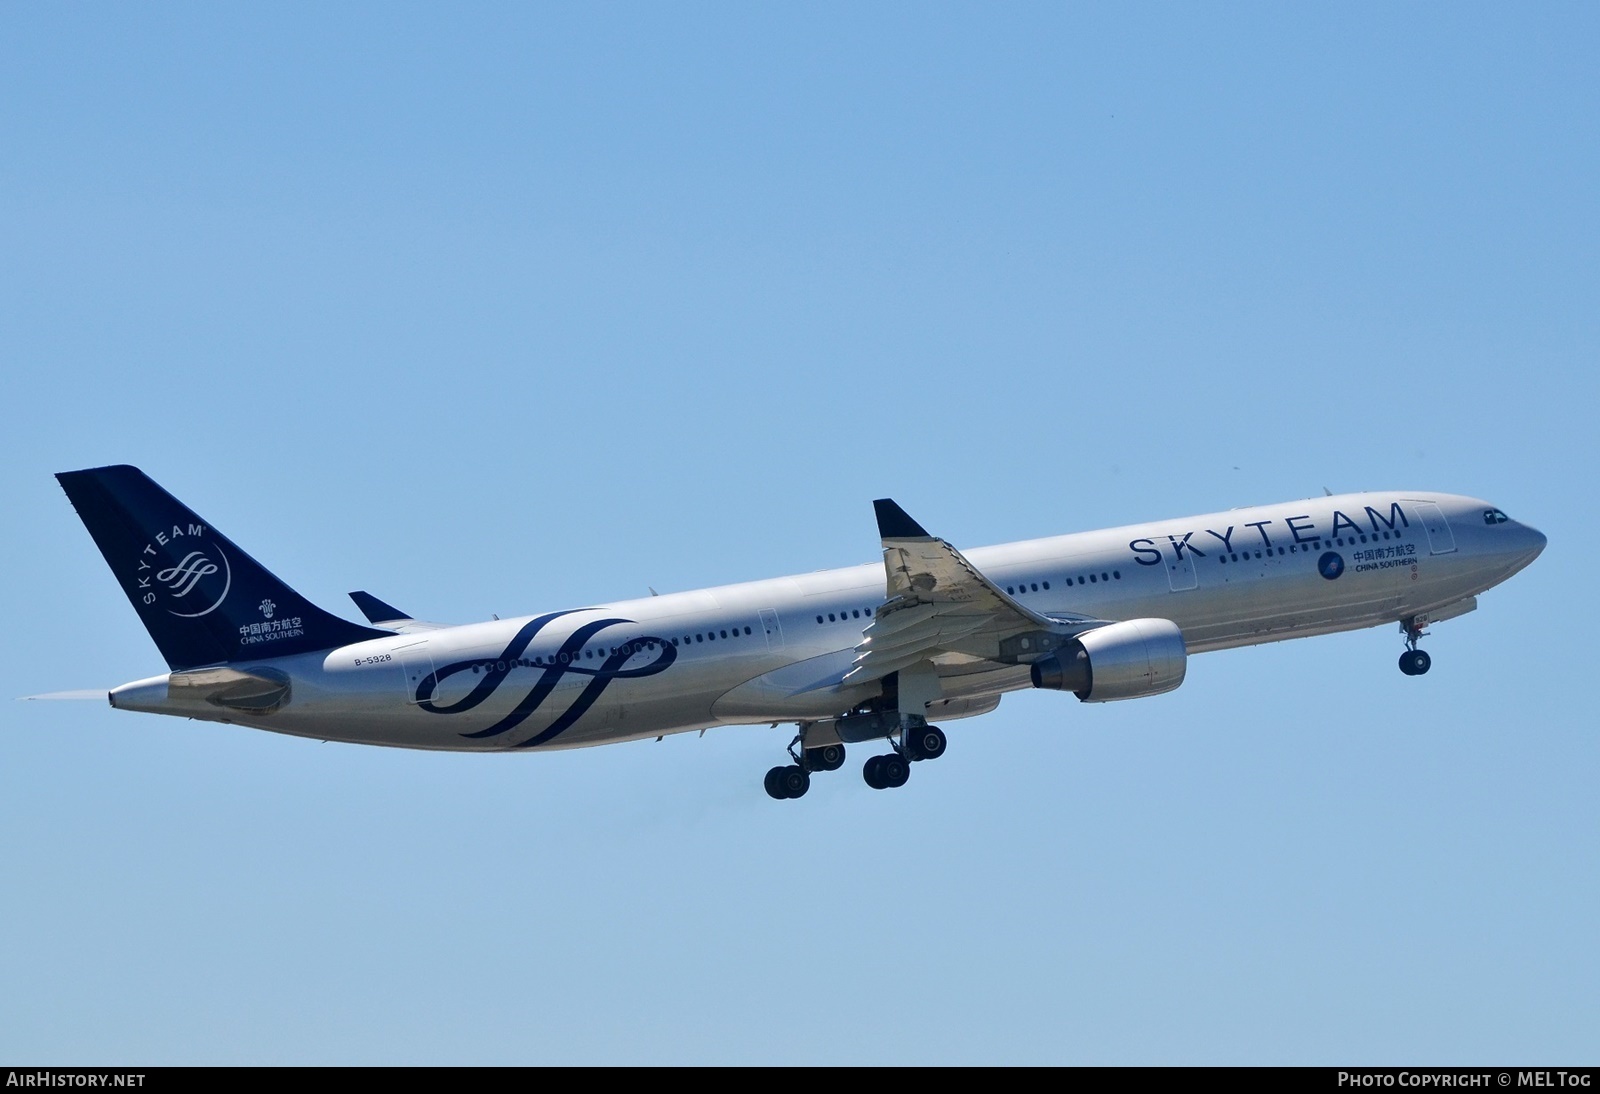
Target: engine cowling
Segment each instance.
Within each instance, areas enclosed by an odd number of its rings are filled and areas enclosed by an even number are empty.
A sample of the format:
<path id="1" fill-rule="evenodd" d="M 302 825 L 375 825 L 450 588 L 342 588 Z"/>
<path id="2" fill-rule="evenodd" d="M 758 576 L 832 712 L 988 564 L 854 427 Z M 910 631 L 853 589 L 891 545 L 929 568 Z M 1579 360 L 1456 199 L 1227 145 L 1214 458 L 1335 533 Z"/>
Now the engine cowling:
<path id="1" fill-rule="evenodd" d="M 1187 650 L 1178 625 L 1167 619 L 1143 618 L 1110 624 L 1084 633 L 1060 651 L 1030 666 L 1033 687 L 1074 692 L 1081 701 L 1098 702 L 1157 695 L 1177 688 L 1185 678 Z"/>

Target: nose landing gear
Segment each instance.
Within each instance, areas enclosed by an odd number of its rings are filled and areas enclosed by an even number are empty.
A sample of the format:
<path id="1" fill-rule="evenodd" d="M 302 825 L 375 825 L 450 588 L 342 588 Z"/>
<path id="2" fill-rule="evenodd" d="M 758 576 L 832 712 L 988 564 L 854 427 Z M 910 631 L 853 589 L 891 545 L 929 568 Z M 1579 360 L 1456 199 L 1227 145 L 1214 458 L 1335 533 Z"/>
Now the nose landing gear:
<path id="1" fill-rule="evenodd" d="M 1431 656 L 1417 647 L 1418 640 L 1425 635 L 1422 624 L 1414 616 L 1401 621 L 1401 629 L 1405 637 L 1407 649 L 1400 656 L 1398 664 L 1401 672 L 1408 676 L 1419 676 L 1427 673 L 1431 667 Z"/>
<path id="2" fill-rule="evenodd" d="M 1424 675 L 1431 667 L 1431 656 L 1423 650 L 1417 649 L 1415 650 L 1408 650 L 1401 655 L 1399 661 L 1400 670 L 1406 675 L 1411 676 Z"/>

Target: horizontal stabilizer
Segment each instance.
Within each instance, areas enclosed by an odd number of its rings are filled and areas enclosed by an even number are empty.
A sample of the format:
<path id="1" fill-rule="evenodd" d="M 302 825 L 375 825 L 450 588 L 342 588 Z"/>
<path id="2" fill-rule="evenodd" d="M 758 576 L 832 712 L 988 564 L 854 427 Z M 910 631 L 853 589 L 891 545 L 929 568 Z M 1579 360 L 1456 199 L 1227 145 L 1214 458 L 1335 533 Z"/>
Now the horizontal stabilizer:
<path id="1" fill-rule="evenodd" d="M 353 591 L 348 594 L 369 622 L 375 625 L 383 625 L 388 623 L 412 621 L 411 616 L 364 591 Z"/>
<path id="2" fill-rule="evenodd" d="M 348 594 L 370 622 L 374 625 L 396 633 L 407 634 L 418 632 L 444 629 L 450 625 L 418 620 L 397 608 L 363 591 L 354 591 Z"/>

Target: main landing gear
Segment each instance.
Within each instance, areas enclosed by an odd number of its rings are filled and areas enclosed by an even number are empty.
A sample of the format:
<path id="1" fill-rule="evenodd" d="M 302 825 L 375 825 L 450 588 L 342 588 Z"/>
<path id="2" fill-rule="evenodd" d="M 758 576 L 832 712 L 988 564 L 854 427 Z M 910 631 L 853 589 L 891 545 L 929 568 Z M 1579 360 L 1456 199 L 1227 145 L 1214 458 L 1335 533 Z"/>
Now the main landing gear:
<path id="1" fill-rule="evenodd" d="M 796 761 L 790 765 L 780 765 L 769 770 L 764 780 L 764 786 L 768 795 L 777 800 L 802 797 L 809 789 L 811 771 L 834 771 L 843 766 L 846 756 L 844 745 L 836 743 L 805 749 L 797 755 L 796 746 L 802 739 L 798 736 L 789 746 L 790 757 Z"/>
<path id="2" fill-rule="evenodd" d="M 863 777 L 869 787 L 879 790 L 902 786 L 908 781 L 911 762 L 940 758 L 947 749 L 947 738 L 938 726 L 923 724 L 903 729 L 898 745 L 891 737 L 890 743 L 894 750 L 887 754 L 870 757 L 864 764 Z M 798 735 L 788 748 L 793 764 L 774 767 L 765 775 L 764 786 L 769 796 L 778 800 L 803 797 L 809 789 L 811 773 L 836 770 L 843 766 L 846 756 L 844 745 L 837 743 L 811 748 L 797 748 L 803 741 Z"/>
<path id="3" fill-rule="evenodd" d="M 1407 650 L 1400 655 L 1398 664 L 1401 672 L 1408 676 L 1419 676 L 1427 673 L 1431 667 L 1431 656 L 1417 647 L 1417 643 L 1424 634 L 1423 626 L 1414 617 L 1401 621 L 1401 628 L 1406 640 Z"/>
<path id="4" fill-rule="evenodd" d="M 908 727 L 901 733 L 901 743 L 894 752 L 869 758 L 863 768 L 863 778 L 869 787 L 878 790 L 901 787 L 909 780 L 910 762 L 936 759 L 944 754 L 947 746 L 946 736 L 938 726 L 923 724 L 916 727 Z"/>
<path id="5" fill-rule="evenodd" d="M 944 754 L 947 746 L 946 736 L 939 727 L 925 724 L 913 730 L 908 730 L 902 735 L 905 748 L 911 759 L 916 761 L 937 759 Z"/>
<path id="6" fill-rule="evenodd" d="M 810 775 L 806 769 L 798 765 L 776 766 L 769 770 L 764 780 L 764 786 L 768 795 L 777 800 L 802 797 L 810 788 Z"/>
<path id="7" fill-rule="evenodd" d="M 897 751 L 888 754 L 870 757 L 865 763 L 863 770 L 863 776 L 868 786 L 876 790 L 896 788 L 905 784 L 909 777 L 909 764 Z"/>

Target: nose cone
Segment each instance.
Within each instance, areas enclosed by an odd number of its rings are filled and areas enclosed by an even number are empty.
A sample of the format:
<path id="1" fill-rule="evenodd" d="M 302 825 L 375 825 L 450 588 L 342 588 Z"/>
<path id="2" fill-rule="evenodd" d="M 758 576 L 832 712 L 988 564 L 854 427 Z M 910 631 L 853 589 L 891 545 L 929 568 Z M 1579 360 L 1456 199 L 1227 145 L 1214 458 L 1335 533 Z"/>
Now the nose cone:
<path id="1" fill-rule="evenodd" d="M 1516 528 L 1517 540 L 1512 552 L 1513 560 L 1509 572 L 1514 573 L 1532 563 L 1543 552 L 1548 540 L 1541 532 L 1527 525 L 1518 524 Z"/>
<path id="2" fill-rule="evenodd" d="M 1522 530 L 1528 541 L 1526 563 L 1531 562 L 1541 554 L 1547 543 L 1547 539 L 1544 534 L 1529 526 L 1523 525 Z"/>

